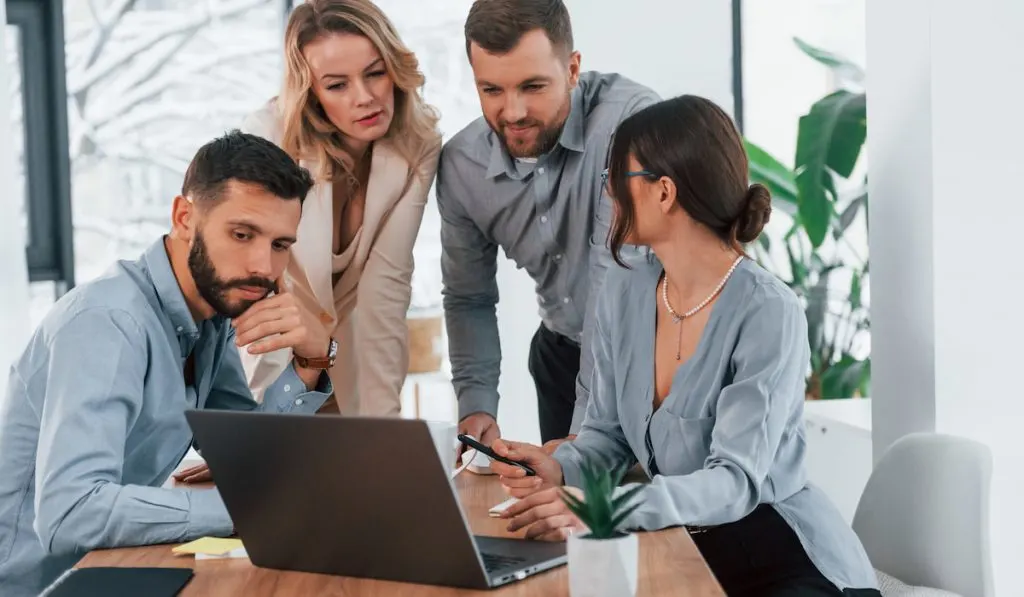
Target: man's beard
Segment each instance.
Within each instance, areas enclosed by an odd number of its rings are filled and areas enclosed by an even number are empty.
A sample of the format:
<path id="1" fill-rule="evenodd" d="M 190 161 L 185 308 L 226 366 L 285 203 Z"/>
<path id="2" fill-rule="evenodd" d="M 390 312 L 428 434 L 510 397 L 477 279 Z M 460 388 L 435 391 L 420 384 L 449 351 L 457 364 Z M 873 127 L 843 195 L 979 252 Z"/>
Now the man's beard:
<path id="1" fill-rule="evenodd" d="M 260 299 L 254 300 L 241 300 L 234 304 L 230 303 L 227 298 L 228 291 L 233 288 L 244 287 L 263 288 L 273 292 L 276 288 L 274 281 L 264 278 L 254 277 L 224 281 L 219 277 L 206 249 L 205 243 L 201 234 L 198 230 L 188 257 L 188 266 L 194 282 L 201 297 L 219 314 L 232 319 L 239 316 Z"/>
<path id="2" fill-rule="evenodd" d="M 498 127 L 492 127 L 511 156 L 515 158 L 531 158 L 540 156 L 551 150 L 559 140 L 564 123 L 551 127 L 546 127 L 538 121 L 530 119 L 524 119 L 513 123 L 501 120 Z M 531 126 L 537 127 L 538 133 L 534 142 L 529 144 L 515 143 L 511 142 L 505 133 L 505 128 L 509 125 L 514 125 L 518 127 Z"/>

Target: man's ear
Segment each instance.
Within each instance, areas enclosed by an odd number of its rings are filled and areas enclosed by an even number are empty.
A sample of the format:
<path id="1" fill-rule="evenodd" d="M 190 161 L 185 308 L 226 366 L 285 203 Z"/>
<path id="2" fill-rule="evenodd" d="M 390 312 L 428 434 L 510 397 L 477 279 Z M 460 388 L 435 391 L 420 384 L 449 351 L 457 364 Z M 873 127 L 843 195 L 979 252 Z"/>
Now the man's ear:
<path id="1" fill-rule="evenodd" d="M 570 89 L 574 89 L 577 86 L 581 71 L 581 55 L 579 51 L 572 51 L 569 57 L 568 71 L 569 73 L 569 85 Z"/>
<path id="2" fill-rule="evenodd" d="M 197 209 L 192 200 L 182 195 L 177 195 L 174 199 L 172 206 L 172 217 L 171 221 L 172 227 L 171 234 L 172 238 L 188 242 L 192 241 L 197 220 Z"/>

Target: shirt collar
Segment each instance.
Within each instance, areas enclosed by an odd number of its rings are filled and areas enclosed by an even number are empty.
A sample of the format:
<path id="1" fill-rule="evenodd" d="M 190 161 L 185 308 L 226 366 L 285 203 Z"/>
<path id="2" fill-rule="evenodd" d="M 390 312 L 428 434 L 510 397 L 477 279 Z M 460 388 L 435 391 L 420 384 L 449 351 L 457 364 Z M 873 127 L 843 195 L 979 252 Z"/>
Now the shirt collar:
<path id="1" fill-rule="evenodd" d="M 199 334 L 198 326 L 193 318 L 172 268 L 165 245 L 165 236 L 161 236 L 145 253 L 144 260 L 148 271 L 149 277 L 161 305 L 179 336 L 186 335 L 196 338 Z"/>
<path id="2" fill-rule="evenodd" d="M 583 95 L 578 87 L 571 92 L 570 110 L 557 143 L 569 150 L 579 152 L 584 152 L 584 120 Z M 503 173 L 512 178 L 516 177 L 516 168 L 512 158 L 508 153 L 497 134 L 490 130 L 489 134 L 491 141 L 492 149 L 486 177 L 490 179 Z"/>
<path id="3" fill-rule="evenodd" d="M 568 116 L 559 139 L 559 143 L 568 150 L 579 152 L 584 152 L 584 117 L 583 94 L 578 86 L 572 91 L 570 112 Z"/>

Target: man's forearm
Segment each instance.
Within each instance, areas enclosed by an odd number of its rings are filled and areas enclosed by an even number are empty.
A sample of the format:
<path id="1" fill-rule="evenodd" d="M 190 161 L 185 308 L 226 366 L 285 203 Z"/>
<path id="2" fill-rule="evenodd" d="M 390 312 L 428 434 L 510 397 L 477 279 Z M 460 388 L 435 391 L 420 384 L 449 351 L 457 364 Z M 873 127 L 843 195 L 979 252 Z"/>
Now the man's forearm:
<path id="1" fill-rule="evenodd" d="M 501 350 L 494 304 L 467 304 L 445 297 L 446 321 L 449 340 L 449 354 L 452 367 L 453 383 L 458 401 L 460 419 L 475 412 L 485 412 L 496 417 L 499 398 L 497 389 L 500 374 Z"/>
<path id="2" fill-rule="evenodd" d="M 46 495 L 40 497 L 38 520 L 39 534 L 44 546 L 52 553 L 69 553 L 95 549 L 185 541 L 206 535 L 227 536 L 233 531 L 233 524 L 217 490 L 164 488 L 104 483 L 89 489 L 83 487 L 84 498 L 80 500 L 65 514 L 59 511 L 59 500 L 51 502 Z"/>

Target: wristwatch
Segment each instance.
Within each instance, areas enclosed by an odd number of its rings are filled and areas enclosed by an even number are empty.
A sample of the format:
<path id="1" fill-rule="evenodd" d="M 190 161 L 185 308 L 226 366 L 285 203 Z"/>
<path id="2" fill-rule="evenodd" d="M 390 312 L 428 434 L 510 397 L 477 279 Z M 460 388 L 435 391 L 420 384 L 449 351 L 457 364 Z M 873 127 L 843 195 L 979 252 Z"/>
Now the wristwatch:
<path id="1" fill-rule="evenodd" d="M 295 354 L 294 358 L 296 365 L 303 368 L 310 369 L 328 370 L 334 366 L 337 354 L 338 346 L 337 342 L 332 338 L 330 338 L 328 349 L 328 354 L 324 357 L 308 358 Z"/>

